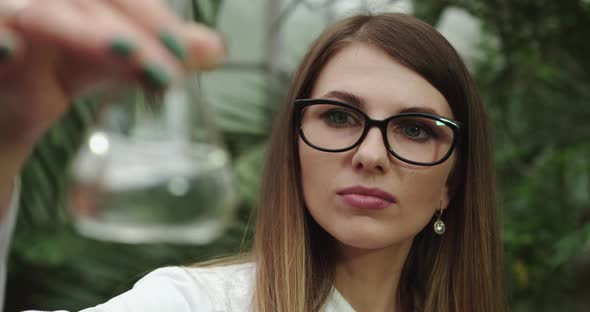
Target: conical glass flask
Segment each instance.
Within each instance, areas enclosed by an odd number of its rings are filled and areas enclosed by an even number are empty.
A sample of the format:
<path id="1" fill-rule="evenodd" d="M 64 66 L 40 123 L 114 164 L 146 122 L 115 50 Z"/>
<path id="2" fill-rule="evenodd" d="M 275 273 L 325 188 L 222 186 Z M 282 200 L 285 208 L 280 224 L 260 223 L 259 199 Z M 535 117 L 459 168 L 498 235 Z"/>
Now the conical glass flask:
<path id="1" fill-rule="evenodd" d="M 115 96 L 107 94 L 102 95 L 109 99 L 100 115 L 99 122 L 93 130 L 71 166 L 70 179 L 69 203 L 75 226 L 83 235 L 97 239 L 130 243 L 148 243 L 159 242 L 205 244 L 221 236 L 226 226 L 231 220 L 237 201 L 237 193 L 234 185 L 228 157 L 222 139 L 213 122 L 213 117 L 201 95 L 199 77 L 196 73 L 161 96 L 147 96 L 139 87 L 126 89 Z M 175 9 L 180 12 L 190 12 L 190 0 L 174 1 Z"/>

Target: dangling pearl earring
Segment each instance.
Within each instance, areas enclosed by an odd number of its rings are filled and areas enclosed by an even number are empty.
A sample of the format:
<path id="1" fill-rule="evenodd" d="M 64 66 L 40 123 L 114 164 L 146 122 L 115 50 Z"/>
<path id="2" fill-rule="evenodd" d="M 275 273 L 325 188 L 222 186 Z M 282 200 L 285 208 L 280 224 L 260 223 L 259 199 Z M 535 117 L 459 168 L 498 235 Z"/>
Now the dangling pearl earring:
<path id="1" fill-rule="evenodd" d="M 443 212 L 442 205 L 442 201 L 441 203 L 441 207 L 437 217 L 437 219 L 434 224 L 434 230 L 436 234 L 441 235 L 445 233 L 446 227 L 444 223 L 441 219 L 441 217 Z"/>

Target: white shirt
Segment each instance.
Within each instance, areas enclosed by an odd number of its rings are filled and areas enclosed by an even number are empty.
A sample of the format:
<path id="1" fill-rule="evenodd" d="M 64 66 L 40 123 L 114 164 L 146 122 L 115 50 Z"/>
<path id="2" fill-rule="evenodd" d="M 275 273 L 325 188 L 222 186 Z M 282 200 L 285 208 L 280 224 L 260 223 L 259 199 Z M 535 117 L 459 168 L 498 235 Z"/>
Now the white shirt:
<path id="1" fill-rule="evenodd" d="M 6 211 L 4 216 L 0 217 L 0 311 L 3 311 L 3 307 L 5 291 L 6 270 L 6 266 L 10 243 L 17 215 L 18 203 L 20 191 L 20 179 L 16 179 L 13 194 L 9 204 L 9 209 Z"/>
<path id="2" fill-rule="evenodd" d="M 160 312 L 164 311 L 185 312 L 250 312 L 252 295 L 254 283 L 255 263 L 240 264 L 197 268 L 187 267 L 167 267 L 158 269 L 150 273 L 138 281 L 132 289 L 98 306 L 86 309 L 81 312 Z M 19 187 L 18 182 L 8 212 L 0 226 L 0 298 L 0 312 L 4 294 L 5 264 L 10 239 L 18 207 Z M 321 310 L 325 312 L 356 312 L 352 307 L 334 287 Z"/>
<path id="3" fill-rule="evenodd" d="M 136 283 L 132 289 L 116 297 L 105 303 L 92 308 L 86 309 L 80 312 L 159 312 L 163 311 L 186 312 L 252 312 L 251 304 L 255 267 L 253 263 L 231 265 L 200 268 L 178 267 L 167 267 L 158 269 L 150 273 Z M 333 288 L 322 309 L 323 312 L 356 312 L 334 287 Z"/>

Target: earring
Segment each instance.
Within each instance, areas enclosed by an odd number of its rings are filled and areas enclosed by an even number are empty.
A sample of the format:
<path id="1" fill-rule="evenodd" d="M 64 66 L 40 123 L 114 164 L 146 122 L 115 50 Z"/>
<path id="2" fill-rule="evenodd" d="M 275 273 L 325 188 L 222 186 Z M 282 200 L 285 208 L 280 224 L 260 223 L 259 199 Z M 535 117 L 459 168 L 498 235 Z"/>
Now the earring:
<path id="1" fill-rule="evenodd" d="M 443 212 L 443 208 L 441 207 L 436 220 L 434 224 L 434 230 L 436 234 L 441 235 L 445 233 L 446 227 L 444 223 L 441 219 L 442 214 Z M 441 206 L 442 206 L 442 204 L 441 202 Z"/>

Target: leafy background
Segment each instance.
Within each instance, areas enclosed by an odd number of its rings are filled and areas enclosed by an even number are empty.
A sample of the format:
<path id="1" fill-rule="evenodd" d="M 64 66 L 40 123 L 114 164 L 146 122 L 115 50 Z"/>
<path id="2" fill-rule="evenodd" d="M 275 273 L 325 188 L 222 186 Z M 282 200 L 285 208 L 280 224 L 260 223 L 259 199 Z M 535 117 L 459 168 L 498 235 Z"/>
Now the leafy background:
<path id="1" fill-rule="evenodd" d="M 473 64 L 472 71 L 479 85 L 493 124 L 500 207 L 502 213 L 507 295 L 512 311 L 590 311 L 590 215 L 590 40 L 590 1 L 508 0 L 477 1 L 457 0 L 417 1 L 413 2 L 414 14 L 435 26 L 448 8 L 461 9 L 480 20 L 482 29 L 479 47 L 480 55 Z M 97 104 L 88 99 L 78 101 L 70 112 L 39 144 L 24 171 L 21 210 L 10 257 L 6 311 L 19 311 L 26 308 L 78 310 L 101 302 L 128 289 L 142 274 L 164 265 L 190 263 L 235 252 L 244 236 L 247 243 L 252 230 L 246 226 L 256 202 L 258 180 L 266 139 L 289 76 L 289 70 L 272 67 L 273 57 L 259 63 L 231 62 L 220 70 L 255 73 L 259 77 L 245 87 L 258 89 L 263 96 L 227 95 L 210 104 L 216 114 L 216 121 L 223 133 L 231 156 L 241 200 L 235 221 L 223 237 L 206 246 L 195 246 L 160 244 L 132 245 L 99 242 L 79 236 L 74 230 L 64 207 L 65 178 L 63 173 L 84 138 L 82 132 L 92 121 Z M 195 17 L 213 26 L 227 3 L 221 0 L 195 1 Z M 319 1 L 288 1 L 278 16 L 288 18 L 287 10 L 306 5 L 312 7 Z M 251 32 L 272 36 L 271 31 L 260 29 Z"/>

